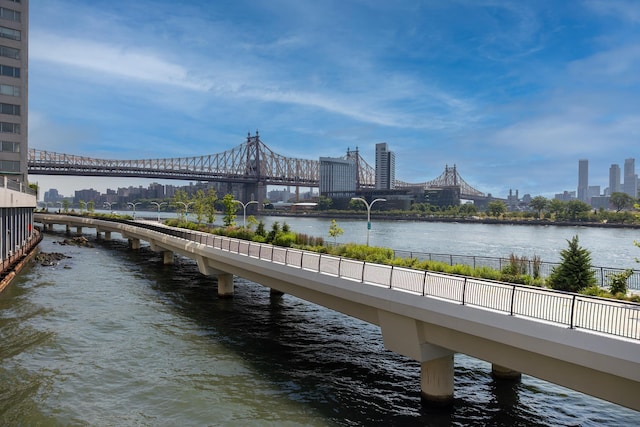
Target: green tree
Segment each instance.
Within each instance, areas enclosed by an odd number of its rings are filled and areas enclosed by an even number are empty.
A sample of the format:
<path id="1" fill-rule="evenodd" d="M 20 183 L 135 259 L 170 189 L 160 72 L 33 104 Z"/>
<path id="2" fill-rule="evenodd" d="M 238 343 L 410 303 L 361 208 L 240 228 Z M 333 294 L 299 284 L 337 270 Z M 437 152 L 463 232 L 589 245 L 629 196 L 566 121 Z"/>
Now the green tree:
<path id="1" fill-rule="evenodd" d="M 489 216 L 493 216 L 497 218 L 507 212 L 507 208 L 505 203 L 501 201 L 492 201 L 488 203 L 487 213 Z"/>
<path id="2" fill-rule="evenodd" d="M 202 223 L 202 222 L 205 217 L 206 211 L 206 197 L 204 192 L 202 189 L 198 189 L 192 199 L 193 206 L 193 210 L 196 216 L 196 220 L 198 224 Z"/>
<path id="3" fill-rule="evenodd" d="M 69 209 L 70 205 L 70 201 L 68 199 L 64 199 L 62 203 L 63 209 L 65 213 L 67 213 Z"/>
<path id="4" fill-rule="evenodd" d="M 344 234 L 344 229 L 339 226 L 338 225 L 336 220 L 332 219 L 330 224 L 329 231 L 329 236 L 334 238 L 334 243 L 337 243 L 337 237 L 342 236 L 340 235 Z"/>
<path id="5" fill-rule="evenodd" d="M 633 274 L 633 269 L 628 269 L 617 273 L 613 273 L 608 276 L 610 284 L 610 293 L 615 296 L 619 294 L 626 295 L 628 290 L 628 280 Z"/>
<path id="6" fill-rule="evenodd" d="M 465 203 L 459 207 L 459 213 L 463 215 L 467 215 L 468 216 L 477 214 L 478 211 L 476 206 L 474 204 L 470 203 Z"/>
<path id="7" fill-rule="evenodd" d="M 172 204 L 176 207 L 177 212 L 179 212 L 181 220 L 185 219 L 186 210 L 185 205 L 188 205 L 189 201 L 188 195 L 185 190 L 180 189 L 176 191 L 172 200 Z"/>
<path id="8" fill-rule="evenodd" d="M 325 196 L 320 196 L 317 203 L 317 209 L 321 211 L 327 210 L 331 208 L 333 202 L 332 199 Z"/>
<path id="9" fill-rule="evenodd" d="M 234 197 L 230 194 L 226 194 L 223 198 L 222 201 L 224 208 L 223 224 L 228 227 L 235 225 L 236 212 L 237 206 L 234 201 Z"/>
<path id="10" fill-rule="evenodd" d="M 95 209 L 95 202 L 92 200 L 88 202 L 87 207 L 88 211 L 91 213 L 93 213 Z"/>
<path id="11" fill-rule="evenodd" d="M 532 198 L 529 204 L 529 206 L 537 212 L 537 218 L 539 219 L 541 215 L 542 211 L 544 211 L 549 205 L 549 200 L 546 198 L 542 196 L 537 196 L 533 198 Z"/>
<path id="12" fill-rule="evenodd" d="M 564 215 L 566 203 L 559 199 L 552 199 L 549 203 L 548 208 L 549 212 L 556 218 L 560 218 Z"/>
<path id="13" fill-rule="evenodd" d="M 83 200 L 79 200 L 78 204 L 79 204 L 80 209 L 80 213 L 82 214 L 84 210 L 85 208 L 86 210 L 86 202 Z"/>
<path id="14" fill-rule="evenodd" d="M 610 203 L 616 210 L 617 213 L 624 209 L 632 206 L 634 199 L 629 195 L 625 193 L 621 192 L 613 192 L 610 197 Z"/>
<path id="15" fill-rule="evenodd" d="M 568 248 L 561 251 L 560 253 L 562 260 L 558 266 L 554 267 L 548 279 L 548 283 L 553 289 L 571 292 L 578 292 L 583 289 L 596 285 L 596 280 L 591 261 L 591 255 L 589 251 L 579 246 L 579 240 L 577 235 L 568 241 Z"/>
<path id="16" fill-rule="evenodd" d="M 216 190 L 212 188 L 207 190 L 205 201 L 205 213 L 207 221 L 210 224 L 214 223 L 215 219 L 216 208 L 215 207 L 217 199 L 218 199 Z"/>
<path id="17" fill-rule="evenodd" d="M 566 203 L 566 212 L 569 219 L 574 221 L 577 220 L 583 220 L 587 218 L 587 213 L 591 211 L 591 206 L 583 201 L 577 200 L 571 200 Z"/>

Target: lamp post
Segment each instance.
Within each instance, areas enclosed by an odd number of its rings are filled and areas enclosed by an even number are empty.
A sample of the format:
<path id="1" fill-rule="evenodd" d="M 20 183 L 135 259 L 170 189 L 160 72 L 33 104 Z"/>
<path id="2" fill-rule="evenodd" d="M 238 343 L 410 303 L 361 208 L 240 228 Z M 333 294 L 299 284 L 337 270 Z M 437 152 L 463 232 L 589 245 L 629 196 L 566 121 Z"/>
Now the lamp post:
<path id="1" fill-rule="evenodd" d="M 127 205 L 131 207 L 132 207 L 133 211 L 133 218 L 135 221 L 136 211 L 136 206 L 142 203 L 140 202 L 127 202 Z"/>
<path id="2" fill-rule="evenodd" d="M 157 216 L 157 220 L 159 223 L 160 219 L 159 215 L 161 206 L 166 204 L 166 202 L 162 202 L 158 203 L 158 202 L 151 201 L 150 203 L 156 206 L 157 206 L 158 215 Z"/>
<path id="3" fill-rule="evenodd" d="M 185 216 L 187 220 L 188 218 L 188 207 L 194 203 L 192 202 L 181 202 L 179 201 L 174 203 L 179 204 L 183 206 L 184 206 L 185 212 Z"/>
<path id="4" fill-rule="evenodd" d="M 104 205 L 106 205 L 110 211 L 111 214 L 113 214 L 113 211 L 112 206 L 117 204 L 117 202 L 106 202 L 105 200 Z"/>
<path id="5" fill-rule="evenodd" d="M 61 211 L 62 206 L 63 208 L 63 202 L 57 201 L 59 202 L 55 202 L 60 205 L 59 208 L 58 213 L 62 212 Z"/>
<path id="6" fill-rule="evenodd" d="M 248 205 L 252 204 L 256 204 L 259 202 L 257 201 L 250 201 L 245 204 L 238 200 L 235 200 L 234 198 L 233 202 L 240 204 L 243 208 L 243 228 L 246 228 L 246 209 Z"/>
<path id="7" fill-rule="evenodd" d="M 353 197 L 352 200 L 358 200 L 364 203 L 367 209 L 367 229 L 366 246 L 369 246 L 369 234 L 371 227 L 370 214 L 371 208 L 373 204 L 380 201 L 381 202 L 386 202 L 386 199 L 382 198 L 378 198 L 373 200 L 370 204 L 363 198 L 355 197 Z"/>

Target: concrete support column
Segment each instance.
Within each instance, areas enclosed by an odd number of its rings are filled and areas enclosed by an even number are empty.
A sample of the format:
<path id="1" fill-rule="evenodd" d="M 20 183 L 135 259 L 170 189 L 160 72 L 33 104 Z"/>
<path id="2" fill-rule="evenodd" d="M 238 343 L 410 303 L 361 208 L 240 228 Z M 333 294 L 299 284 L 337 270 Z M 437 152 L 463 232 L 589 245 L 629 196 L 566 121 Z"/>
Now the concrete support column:
<path id="1" fill-rule="evenodd" d="M 96 230 L 96 239 L 100 239 L 101 237 L 101 233 L 97 228 Z"/>
<path id="2" fill-rule="evenodd" d="M 278 290 L 273 288 L 270 288 L 270 296 L 273 297 L 280 297 L 285 294 L 284 293 L 284 292 Z"/>
<path id="3" fill-rule="evenodd" d="M 163 251 L 163 264 L 166 265 L 170 265 L 174 263 L 174 253 L 171 251 Z"/>
<path id="4" fill-rule="evenodd" d="M 78 234 L 82 234 L 82 226 L 77 226 L 76 229 L 76 233 Z"/>
<path id="5" fill-rule="evenodd" d="M 217 274 L 218 288 L 218 296 L 222 298 L 229 298 L 233 297 L 234 290 L 233 275 L 227 273 Z"/>
<path id="6" fill-rule="evenodd" d="M 110 241 L 111 239 L 111 232 L 109 231 L 105 231 L 104 234 L 104 238 L 106 241 Z"/>
<path id="7" fill-rule="evenodd" d="M 496 379 L 516 381 L 521 381 L 521 373 L 502 366 L 496 364 L 492 364 L 492 376 Z"/>
<path id="8" fill-rule="evenodd" d="M 140 239 L 135 238 L 131 238 L 127 240 L 129 240 L 129 244 L 131 249 L 136 250 L 140 249 Z"/>
<path id="9" fill-rule="evenodd" d="M 66 234 L 70 234 L 70 232 L 71 228 L 69 224 L 67 224 L 66 227 Z"/>
<path id="10" fill-rule="evenodd" d="M 427 361 L 421 363 L 421 396 L 423 401 L 428 404 L 445 405 L 449 405 L 453 403 L 454 393 L 454 360 L 453 353 L 447 356 Z"/>

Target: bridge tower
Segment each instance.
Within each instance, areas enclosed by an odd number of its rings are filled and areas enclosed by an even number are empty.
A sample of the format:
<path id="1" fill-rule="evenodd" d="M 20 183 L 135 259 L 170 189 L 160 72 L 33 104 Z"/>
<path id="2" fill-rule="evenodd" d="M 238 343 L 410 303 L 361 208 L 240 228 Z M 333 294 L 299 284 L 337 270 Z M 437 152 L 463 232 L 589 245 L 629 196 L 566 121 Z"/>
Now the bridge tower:
<path id="1" fill-rule="evenodd" d="M 247 134 L 246 165 L 245 176 L 251 178 L 250 182 L 244 183 L 241 198 L 244 203 L 253 200 L 258 201 L 258 206 L 262 206 L 267 194 L 267 189 L 264 177 L 262 164 L 263 160 L 261 155 L 262 151 L 261 143 L 257 129 L 254 137 L 249 133 Z"/>

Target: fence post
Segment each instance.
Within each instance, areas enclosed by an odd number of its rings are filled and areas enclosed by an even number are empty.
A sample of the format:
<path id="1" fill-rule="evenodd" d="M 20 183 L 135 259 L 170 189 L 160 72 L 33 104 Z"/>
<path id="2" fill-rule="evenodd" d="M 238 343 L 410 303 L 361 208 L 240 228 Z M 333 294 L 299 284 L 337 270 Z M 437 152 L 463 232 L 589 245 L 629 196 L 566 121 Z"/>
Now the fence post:
<path id="1" fill-rule="evenodd" d="M 466 288 L 467 282 L 467 277 L 465 277 L 464 280 L 463 284 L 462 301 L 462 305 L 465 305 Z"/>
<path id="2" fill-rule="evenodd" d="M 340 257 L 339 260 L 338 273 L 338 277 L 341 277 L 341 271 L 342 257 Z"/>
<path id="3" fill-rule="evenodd" d="M 603 273 L 604 268 L 602 267 L 600 267 L 601 275 L 601 286 L 603 287 L 605 286 L 604 275 L 604 271 Z"/>
<path id="4" fill-rule="evenodd" d="M 392 289 L 392 283 L 393 277 L 394 267 L 392 264 L 391 269 L 389 283 L 389 288 Z"/>
<path id="5" fill-rule="evenodd" d="M 363 261 L 362 265 L 361 276 L 361 283 L 364 283 L 364 277 L 366 265 L 366 262 Z"/>
<path id="6" fill-rule="evenodd" d="M 427 272 L 425 269 L 424 273 L 423 284 L 423 290 L 422 295 L 425 296 L 426 296 L 426 286 L 427 276 Z"/>
<path id="7" fill-rule="evenodd" d="M 317 270 L 319 274 L 321 271 L 321 262 L 322 254 L 319 254 L 318 261 L 318 266 Z"/>
<path id="8" fill-rule="evenodd" d="M 572 300 L 571 309 L 570 328 L 570 329 L 574 329 L 574 316 L 576 299 L 576 295 L 573 295 Z"/>
<path id="9" fill-rule="evenodd" d="M 514 312 L 514 307 L 515 295 L 516 285 L 512 285 L 512 292 L 510 306 L 510 315 L 513 316 Z"/>

